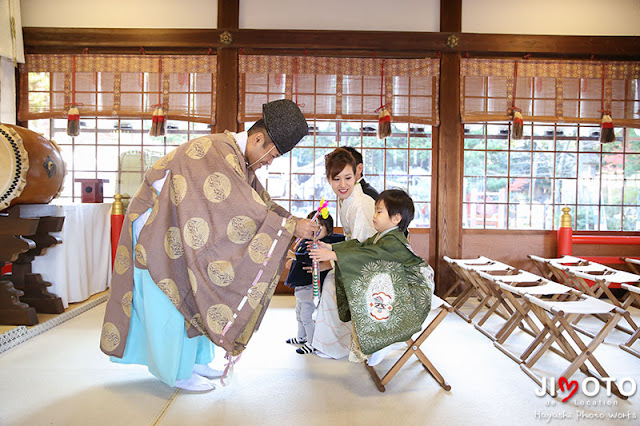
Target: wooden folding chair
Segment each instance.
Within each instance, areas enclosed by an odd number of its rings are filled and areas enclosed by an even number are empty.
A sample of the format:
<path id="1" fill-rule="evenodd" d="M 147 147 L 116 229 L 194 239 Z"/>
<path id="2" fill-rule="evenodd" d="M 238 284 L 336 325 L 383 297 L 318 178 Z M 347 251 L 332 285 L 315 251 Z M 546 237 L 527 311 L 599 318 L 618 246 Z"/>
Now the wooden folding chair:
<path id="1" fill-rule="evenodd" d="M 564 285 L 556 283 L 526 271 L 521 271 L 515 275 L 493 275 L 478 271 L 479 276 L 491 284 L 500 295 L 500 299 L 504 305 L 509 307 L 513 313 L 494 335 L 486 335 L 493 340 L 495 346 L 516 362 L 520 362 L 521 358 L 514 355 L 503 346 L 505 342 L 518 327 L 535 338 L 540 332 L 540 326 L 536 324 L 529 314 L 529 309 L 526 303 L 518 298 L 527 293 L 543 296 L 551 296 L 553 301 L 562 295 L 570 294 L 572 289 Z"/>
<path id="2" fill-rule="evenodd" d="M 452 302 L 452 307 L 457 314 L 466 321 L 471 323 L 473 319 L 481 310 L 485 305 L 491 296 L 491 292 L 482 281 L 476 276 L 475 271 L 487 271 L 502 272 L 506 274 L 516 269 L 503 263 L 492 260 L 483 256 L 473 259 L 454 259 L 444 256 L 444 260 L 448 263 L 461 280 L 467 284 L 467 288 Z M 477 297 L 480 302 L 476 308 L 468 316 L 459 309 L 473 296 Z"/>
<path id="3" fill-rule="evenodd" d="M 570 364 L 558 377 L 564 377 L 568 379 L 578 370 L 598 380 L 601 385 L 607 386 L 602 378 L 610 377 L 595 356 L 594 351 L 605 339 L 622 317 L 624 313 L 622 309 L 611 304 L 586 295 L 581 295 L 579 300 L 571 301 L 546 301 L 532 295 L 524 294 L 523 297 L 540 322 L 544 325 L 544 330 L 534 341 L 531 345 L 532 351 L 527 350 L 530 354 L 520 366 L 522 370 L 538 384 L 542 387 L 542 378 L 532 370 L 534 366 L 553 343 L 557 344 L 563 354 L 563 358 L 567 359 Z M 609 314 L 609 319 L 590 343 L 586 344 L 579 336 L 571 324 L 573 316 L 588 315 Z M 622 399 L 628 399 L 620 391 L 615 383 L 610 383 L 611 391 Z M 556 397 L 554 387 L 547 387 L 547 391 L 551 396 Z M 595 372 L 587 366 L 587 362 L 594 368 Z"/>
<path id="4" fill-rule="evenodd" d="M 635 258 L 621 257 L 621 258 L 626 264 L 629 268 L 632 273 L 640 275 L 640 259 Z"/>
<path id="5" fill-rule="evenodd" d="M 531 309 L 529 304 L 524 300 L 523 295 L 527 294 L 553 301 L 558 300 L 577 300 L 582 293 L 566 286 L 541 277 L 535 283 L 508 283 L 500 281 L 497 276 L 496 284 L 502 292 L 504 297 L 514 307 L 514 314 L 510 320 L 503 325 L 496 335 L 494 346 L 517 363 L 522 363 L 529 355 L 532 350 L 531 346 L 518 355 L 507 348 L 505 344 L 507 340 L 518 327 L 536 339 L 542 333 L 546 333 L 545 326 L 535 322 L 530 313 Z M 549 349 L 563 356 L 562 352 L 558 351 L 554 346 Z"/>
<path id="6" fill-rule="evenodd" d="M 626 310 L 629 305 L 631 305 L 619 300 L 610 288 L 620 288 L 622 283 L 638 285 L 640 282 L 640 275 L 633 274 L 596 263 L 591 262 L 587 265 L 579 266 L 570 266 L 568 265 L 556 266 L 559 270 L 565 273 L 567 281 L 571 283 L 578 289 L 595 298 L 600 298 L 604 295 L 614 305 Z M 632 335 L 638 328 L 638 326 L 628 313 L 624 318 L 632 330 L 617 324 L 616 329 Z"/>
<path id="7" fill-rule="evenodd" d="M 430 314 L 425 321 L 426 325 L 415 339 L 410 339 L 406 342 L 408 346 L 397 361 L 393 365 L 383 376 L 381 380 L 374 367 L 368 365 L 365 360 L 364 364 L 379 391 L 384 393 L 385 387 L 404 365 L 412 355 L 416 356 L 427 371 L 440 385 L 444 390 L 449 391 L 451 387 L 423 352 L 420 347 L 436 328 L 453 309 L 450 304 L 433 294 L 432 299 L 432 305 Z M 431 315 L 435 312 L 435 316 Z"/>
<path id="8" fill-rule="evenodd" d="M 628 296 L 624 303 L 623 308 L 627 309 L 627 313 L 629 314 L 628 309 L 634 301 L 640 305 L 640 287 L 622 283 L 620 286 L 628 291 Z M 618 345 L 620 348 L 639 358 L 640 358 L 640 351 L 630 348 L 640 337 L 640 328 L 637 328 L 634 333 L 626 343 Z"/>
<path id="9" fill-rule="evenodd" d="M 513 302 L 509 298 L 505 298 L 497 282 L 501 282 L 514 285 L 529 285 L 534 286 L 540 284 L 537 282 L 543 278 L 529 272 L 517 269 L 513 269 L 507 274 L 498 274 L 494 272 L 477 271 L 476 274 L 485 282 L 486 286 L 491 292 L 489 299 L 486 304 L 489 308 L 478 322 L 474 324 L 475 328 L 491 340 L 495 341 L 503 330 L 504 326 L 513 321 L 513 316 L 517 314 L 517 307 L 513 306 Z M 486 321 L 500 308 L 509 315 L 506 317 L 502 316 L 505 321 L 503 325 L 495 334 L 483 327 Z"/>
<path id="10" fill-rule="evenodd" d="M 556 276 L 556 274 L 549 266 L 549 262 L 554 261 L 560 264 L 569 265 L 576 265 L 585 264 L 589 262 L 584 259 L 572 256 L 566 255 L 560 258 L 546 258 L 534 255 L 527 255 L 533 263 L 536 268 L 537 268 L 544 278 L 557 281 L 561 283 L 565 280 L 560 276 Z"/>

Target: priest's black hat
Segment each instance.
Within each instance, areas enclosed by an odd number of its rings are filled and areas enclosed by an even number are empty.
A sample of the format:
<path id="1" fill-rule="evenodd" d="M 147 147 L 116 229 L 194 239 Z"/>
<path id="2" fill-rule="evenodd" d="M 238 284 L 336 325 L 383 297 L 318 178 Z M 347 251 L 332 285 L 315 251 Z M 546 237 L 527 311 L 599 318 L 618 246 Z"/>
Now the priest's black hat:
<path id="1" fill-rule="evenodd" d="M 283 154 L 290 151 L 302 138 L 308 134 L 308 125 L 302 113 L 297 104 L 290 100 L 286 99 L 282 99 L 263 104 L 263 118 L 265 127 L 270 137 L 280 154 Z"/>

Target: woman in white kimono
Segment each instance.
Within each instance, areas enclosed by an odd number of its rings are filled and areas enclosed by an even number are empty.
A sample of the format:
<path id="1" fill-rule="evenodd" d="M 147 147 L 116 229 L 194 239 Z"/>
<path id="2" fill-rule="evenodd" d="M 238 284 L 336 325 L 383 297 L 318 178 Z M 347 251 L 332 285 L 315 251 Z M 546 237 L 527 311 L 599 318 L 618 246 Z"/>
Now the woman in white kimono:
<path id="1" fill-rule="evenodd" d="M 338 198 L 340 222 L 347 240 L 356 239 L 363 242 L 376 233 L 373 223 L 373 217 L 375 209 L 375 203 L 372 198 L 364 194 L 361 187 L 356 181 L 356 161 L 348 151 L 342 148 L 337 148 L 325 157 L 325 164 L 327 180 Z M 352 335 L 352 327 L 351 322 L 343 323 L 338 316 L 334 271 L 332 269 L 325 279 L 319 304 L 317 309 L 316 326 L 312 344 L 319 356 L 338 359 L 345 357 L 350 354 Z M 350 362 L 362 362 L 356 354 L 360 352 L 358 348 L 350 358 Z"/>

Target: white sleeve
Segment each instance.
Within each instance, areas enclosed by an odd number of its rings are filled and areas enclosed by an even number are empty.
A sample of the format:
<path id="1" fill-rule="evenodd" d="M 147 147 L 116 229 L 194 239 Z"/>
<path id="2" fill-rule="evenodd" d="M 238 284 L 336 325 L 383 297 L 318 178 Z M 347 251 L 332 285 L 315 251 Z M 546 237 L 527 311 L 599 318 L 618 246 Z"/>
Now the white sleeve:
<path id="1" fill-rule="evenodd" d="M 361 206 L 357 206 L 354 210 L 351 220 L 352 225 L 352 233 L 351 235 L 352 239 L 357 239 L 361 242 L 365 241 L 377 232 L 373 225 L 373 211 L 369 212 L 369 209 L 366 203 Z"/>

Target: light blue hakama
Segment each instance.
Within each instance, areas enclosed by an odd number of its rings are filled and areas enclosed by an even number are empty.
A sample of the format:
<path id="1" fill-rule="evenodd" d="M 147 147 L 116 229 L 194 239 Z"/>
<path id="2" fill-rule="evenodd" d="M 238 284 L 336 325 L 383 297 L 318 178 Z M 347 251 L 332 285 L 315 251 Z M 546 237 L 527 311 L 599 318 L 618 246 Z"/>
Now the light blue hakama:
<path id="1" fill-rule="evenodd" d="M 190 378 L 193 372 L 195 364 L 208 364 L 213 360 L 214 354 L 213 344 L 206 336 L 188 337 L 184 318 L 170 300 L 155 283 L 146 269 L 139 269 L 134 267 L 134 281 L 131 320 L 125 350 L 122 358 L 110 357 L 112 361 L 118 363 L 146 365 L 151 373 L 169 386 L 173 386 L 176 380 Z M 137 239 L 134 232 L 134 247 Z"/>

